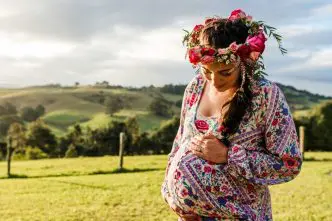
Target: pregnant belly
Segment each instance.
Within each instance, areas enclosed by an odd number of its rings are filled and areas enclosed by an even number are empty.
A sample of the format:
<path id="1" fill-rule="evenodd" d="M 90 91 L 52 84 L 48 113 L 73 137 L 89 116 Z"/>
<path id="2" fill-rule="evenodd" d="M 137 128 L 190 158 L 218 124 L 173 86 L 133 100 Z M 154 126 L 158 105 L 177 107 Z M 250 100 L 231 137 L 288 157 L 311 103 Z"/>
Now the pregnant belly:
<path id="1" fill-rule="evenodd" d="M 236 213 L 233 202 L 236 195 L 234 192 L 237 191 L 232 187 L 232 183 L 223 171 L 224 164 L 213 164 L 195 155 L 190 151 L 185 151 L 180 155 L 173 159 L 172 166 L 173 168 L 169 171 L 168 178 L 168 187 L 174 201 L 183 211 L 192 212 L 204 216 L 210 216 L 210 217 L 223 215 L 223 217 L 232 217 Z"/>
<path id="2" fill-rule="evenodd" d="M 213 164 L 193 154 L 192 151 L 184 150 L 173 159 L 171 167 L 168 174 L 168 185 L 169 191 L 176 205 L 183 210 L 187 212 L 193 212 L 202 216 L 219 217 L 234 217 L 243 215 L 246 212 L 241 209 L 241 203 L 249 203 L 247 198 L 243 194 L 243 189 L 235 182 L 239 182 L 223 170 L 226 164 Z"/>

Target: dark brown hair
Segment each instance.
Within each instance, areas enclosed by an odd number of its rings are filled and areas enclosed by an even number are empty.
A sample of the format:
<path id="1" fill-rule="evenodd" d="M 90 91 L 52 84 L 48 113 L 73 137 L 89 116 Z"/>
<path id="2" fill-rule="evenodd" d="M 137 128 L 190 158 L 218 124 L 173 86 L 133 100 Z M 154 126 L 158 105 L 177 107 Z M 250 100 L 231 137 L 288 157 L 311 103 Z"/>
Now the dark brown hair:
<path id="1" fill-rule="evenodd" d="M 207 24 L 202 31 L 201 37 L 206 39 L 209 45 L 214 48 L 226 48 L 234 41 L 238 44 L 244 43 L 249 34 L 249 28 L 239 19 L 233 20 L 233 21 L 226 19 L 221 19 L 214 21 Z M 226 145 L 229 145 L 228 137 L 233 134 L 237 131 L 241 121 L 246 112 L 250 106 L 253 95 L 250 89 L 249 80 L 246 74 L 245 83 L 243 87 L 243 92 L 238 91 L 234 97 L 229 103 L 228 105 L 230 105 L 227 112 L 224 115 L 223 125 L 227 130 L 223 130 L 222 135 L 226 138 L 222 140 Z M 246 72 L 251 74 L 252 67 L 248 65 L 245 65 Z M 240 69 L 240 83 L 242 80 L 242 76 L 243 70 Z"/>

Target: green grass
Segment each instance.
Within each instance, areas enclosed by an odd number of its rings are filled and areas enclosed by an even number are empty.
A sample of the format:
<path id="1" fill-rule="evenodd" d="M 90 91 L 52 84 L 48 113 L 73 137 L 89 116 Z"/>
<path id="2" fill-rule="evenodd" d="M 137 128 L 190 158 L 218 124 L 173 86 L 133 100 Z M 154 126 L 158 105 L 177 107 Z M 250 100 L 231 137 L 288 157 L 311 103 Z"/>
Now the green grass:
<path id="1" fill-rule="evenodd" d="M 1 220 L 117 220 L 176 220 L 176 216 L 164 202 L 160 193 L 160 186 L 163 180 L 167 157 L 163 155 L 153 155 L 149 156 L 124 156 L 125 173 L 117 173 L 118 158 L 113 156 L 67 159 L 50 159 L 31 161 L 12 161 L 12 173 L 24 178 L 9 179 L 5 178 L 6 162 L 0 162 L 0 208 Z M 323 152 L 313 153 L 308 152 L 304 155 L 309 160 L 304 162 L 301 173 L 295 179 L 290 182 L 278 185 L 270 186 L 271 191 L 273 214 L 274 220 L 328 220 L 332 215 L 332 153 Z"/>

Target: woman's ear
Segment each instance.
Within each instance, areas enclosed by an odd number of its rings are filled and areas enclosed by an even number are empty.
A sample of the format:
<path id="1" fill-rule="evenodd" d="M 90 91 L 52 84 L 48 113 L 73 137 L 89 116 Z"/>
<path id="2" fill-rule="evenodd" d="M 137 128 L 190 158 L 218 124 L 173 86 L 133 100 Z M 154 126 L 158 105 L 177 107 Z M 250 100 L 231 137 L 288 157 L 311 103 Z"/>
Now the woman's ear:
<path id="1" fill-rule="evenodd" d="M 201 67 L 201 72 L 204 77 L 209 80 L 213 79 L 211 77 L 211 72 L 208 72 Z"/>
<path id="2" fill-rule="evenodd" d="M 212 78 L 211 77 L 211 73 L 203 73 L 206 78 L 206 79 L 211 80 Z"/>

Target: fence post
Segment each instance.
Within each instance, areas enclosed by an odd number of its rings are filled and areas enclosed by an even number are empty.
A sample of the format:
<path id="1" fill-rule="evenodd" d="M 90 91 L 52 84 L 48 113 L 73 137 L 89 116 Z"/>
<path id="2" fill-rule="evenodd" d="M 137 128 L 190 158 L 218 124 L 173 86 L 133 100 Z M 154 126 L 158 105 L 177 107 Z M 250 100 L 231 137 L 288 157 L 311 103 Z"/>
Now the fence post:
<path id="1" fill-rule="evenodd" d="M 304 126 L 300 126 L 299 130 L 300 136 L 300 142 L 299 140 L 300 146 L 300 150 L 302 154 L 302 158 L 304 159 L 305 146 L 304 147 L 305 143 L 304 145 L 305 137 L 305 128 Z"/>
<path id="2" fill-rule="evenodd" d="M 126 133 L 122 132 L 120 134 L 120 138 L 119 153 L 119 159 L 120 157 L 119 164 L 119 170 L 122 170 L 123 168 L 123 153 L 125 141 L 124 138 L 125 138 L 125 134 Z"/>

